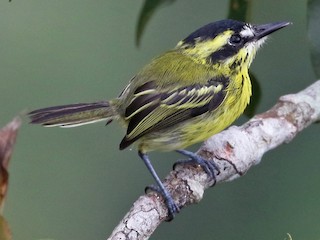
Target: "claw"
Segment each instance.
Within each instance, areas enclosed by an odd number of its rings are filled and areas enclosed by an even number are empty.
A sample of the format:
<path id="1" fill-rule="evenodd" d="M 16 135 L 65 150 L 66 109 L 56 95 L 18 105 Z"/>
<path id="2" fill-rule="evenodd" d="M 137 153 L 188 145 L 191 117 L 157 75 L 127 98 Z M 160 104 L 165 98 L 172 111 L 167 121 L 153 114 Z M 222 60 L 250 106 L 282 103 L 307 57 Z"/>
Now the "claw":
<path id="1" fill-rule="evenodd" d="M 168 195 L 168 192 L 163 192 L 161 188 L 159 186 L 153 185 L 151 185 L 146 187 L 145 191 L 147 194 L 150 190 L 156 192 L 161 195 L 164 199 L 168 209 L 168 216 L 166 220 L 164 220 L 168 222 L 174 219 L 176 213 L 179 213 L 180 209 L 176 204 L 169 193 Z"/>
<path id="2" fill-rule="evenodd" d="M 216 175 L 215 171 L 220 172 L 219 168 L 213 161 L 209 161 L 204 159 L 200 156 L 192 152 L 184 150 L 176 150 L 177 152 L 186 156 L 190 158 L 187 160 L 181 160 L 176 162 L 173 167 L 175 168 L 176 165 L 181 164 L 196 164 L 200 165 L 203 169 L 209 176 L 211 180 L 216 180 Z"/>

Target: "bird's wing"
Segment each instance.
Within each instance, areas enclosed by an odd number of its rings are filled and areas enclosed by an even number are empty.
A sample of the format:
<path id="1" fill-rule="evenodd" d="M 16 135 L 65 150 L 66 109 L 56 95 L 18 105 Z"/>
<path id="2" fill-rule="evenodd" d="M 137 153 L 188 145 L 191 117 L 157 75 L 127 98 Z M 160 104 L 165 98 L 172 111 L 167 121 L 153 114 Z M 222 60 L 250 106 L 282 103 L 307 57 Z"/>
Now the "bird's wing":
<path id="1" fill-rule="evenodd" d="M 139 138 L 148 133 L 155 131 L 159 131 L 183 122 L 187 120 L 207 112 L 215 110 L 223 101 L 226 95 L 226 91 L 229 81 L 227 78 L 221 77 L 217 77 L 210 80 L 205 84 L 195 84 L 174 89 L 169 87 L 164 89 L 158 90 L 154 82 L 150 81 L 137 88 L 131 101 L 126 108 L 125 117 L 128 123 L 127 133 L 120 145 L 120 149 L 123 149 L 128 146 Z"/>

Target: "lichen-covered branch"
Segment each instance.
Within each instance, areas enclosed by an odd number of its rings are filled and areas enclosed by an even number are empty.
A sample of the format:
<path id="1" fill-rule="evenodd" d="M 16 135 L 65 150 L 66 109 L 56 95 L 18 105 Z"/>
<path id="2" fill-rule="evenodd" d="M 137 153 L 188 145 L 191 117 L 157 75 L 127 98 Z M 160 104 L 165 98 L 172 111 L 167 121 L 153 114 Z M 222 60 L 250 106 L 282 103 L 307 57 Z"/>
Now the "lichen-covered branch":
<path id="1" fill-rule="evenodd" d="M 221 182 L 232 180 L 246 173 L 250 167 L 259 163 L 263 155 L 270 150 L 284 143 L 288 143 L 301 131 L 312 123 L 320 120 L 320 80 L 297 94 L 283 95 L 272 109 L 256 116 L 240 127 L 234 126 L 220 133 L 215 135 L 206 141 L 199 150 L 198 154 L 211 161 L 215 161 L 221 170 L 217 173 L 215 181 L 209 179 L 206 173 L 199 166 L 183 165 L 178 165 L 165 179 L 164 183 L 178 205 L 182 208 L 193 203 L 199 202 L 203 196 L 204 190 L 211 186 Z M 160 223 L 166 220 L 167 210 L 162 198 L 155 193 L 150 193 L 140 197 L 120 222 L 108 239 L 148 239 Z"/>

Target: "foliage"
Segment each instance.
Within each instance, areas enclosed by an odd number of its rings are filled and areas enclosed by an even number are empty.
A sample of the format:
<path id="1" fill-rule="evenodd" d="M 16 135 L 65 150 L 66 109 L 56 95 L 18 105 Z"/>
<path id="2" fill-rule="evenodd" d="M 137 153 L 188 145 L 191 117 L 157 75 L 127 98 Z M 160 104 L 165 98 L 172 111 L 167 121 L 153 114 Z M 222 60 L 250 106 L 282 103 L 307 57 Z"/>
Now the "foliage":
<path id="1" fill-rule="evenodd" d="M 308 38 L 310 45 L 311 62 L 312 62 L 313 69 L 315 73 L 318 78 L 320 77 L 320 27 L 319 29 L 320 23 L 320 0 L 309 0 L 308 3 Z"/>

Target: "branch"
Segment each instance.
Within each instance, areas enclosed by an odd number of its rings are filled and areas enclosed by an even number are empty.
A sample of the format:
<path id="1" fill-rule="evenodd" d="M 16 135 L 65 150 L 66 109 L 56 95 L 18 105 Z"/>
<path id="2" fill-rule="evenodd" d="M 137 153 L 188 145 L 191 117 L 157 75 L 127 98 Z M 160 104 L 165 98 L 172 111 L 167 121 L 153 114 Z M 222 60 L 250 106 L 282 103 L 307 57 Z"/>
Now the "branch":
<path id="1" fill-rule="evenodd" d="M 257 115 L 246 123 L 240 127 L 234 126 L 212 137 L 205 142 L 198 151 L 198 154 L 209 160 L 214 161 L 219 166 L 220 170 L 216 177 L 216 181 L 210 181 L 201 167 L 189 165 L 178 165 L 165 179 L 164 184 L 172 196 L 175 201 L 181 208 L 194 203 L 198 203 L 203 197 L 204 190 L 218 183 L 226 181 L 230 181 L 243 175 L 253 166 L 259 163 L 263 155 L 270 150 L 284 143 L 288 143 L 301 131 L 312 123 L 320 120 L 320 80 L 299 93 L 286 95 L 281 97 L 274 107 L 264 113 Z M 148 239 L 162 221 L 164 221 L 167 215 L 167 209 L 163 201 L 162 197 L 153 192 L 140 197 L 120 222 L 108 239 Z"/>

